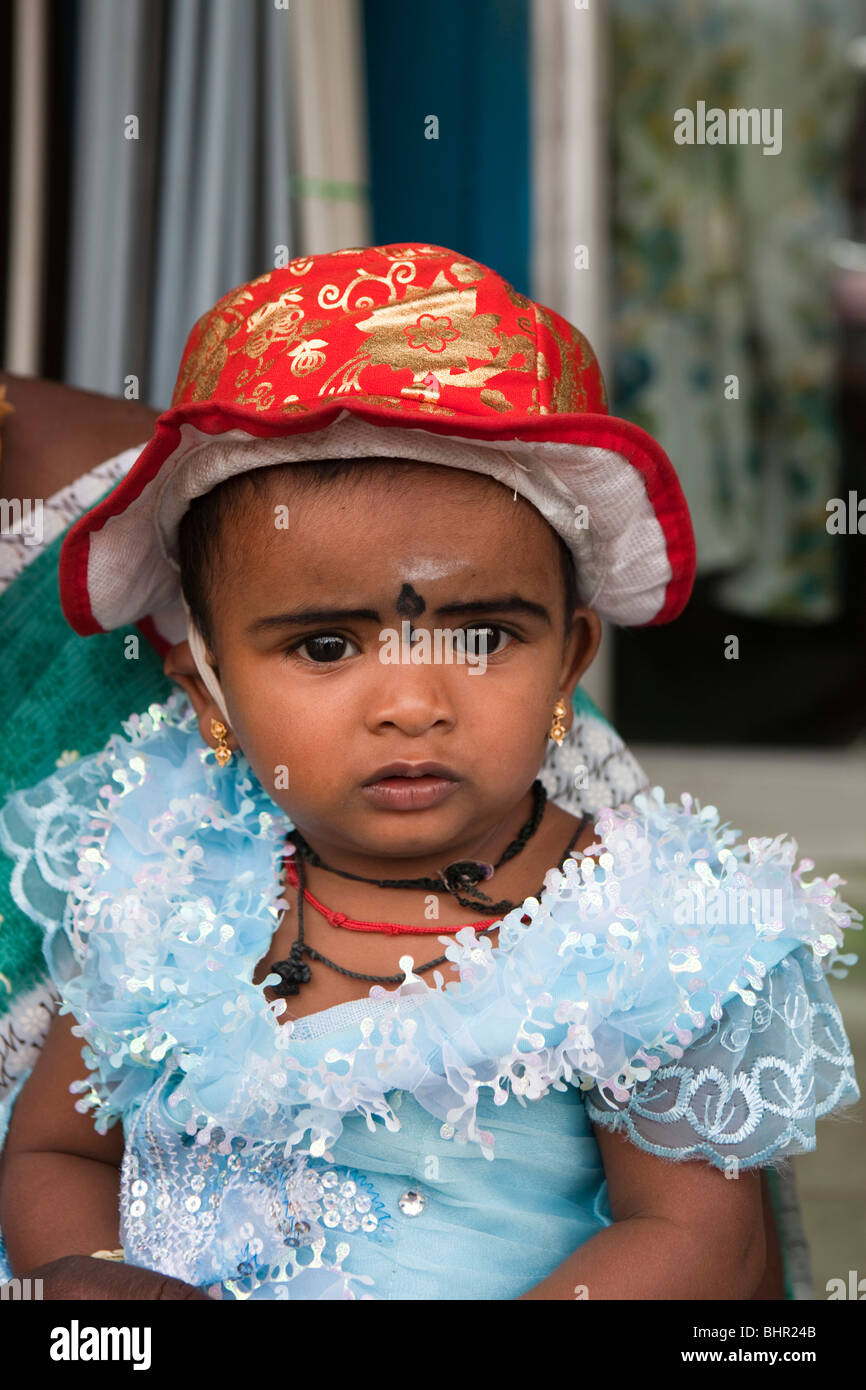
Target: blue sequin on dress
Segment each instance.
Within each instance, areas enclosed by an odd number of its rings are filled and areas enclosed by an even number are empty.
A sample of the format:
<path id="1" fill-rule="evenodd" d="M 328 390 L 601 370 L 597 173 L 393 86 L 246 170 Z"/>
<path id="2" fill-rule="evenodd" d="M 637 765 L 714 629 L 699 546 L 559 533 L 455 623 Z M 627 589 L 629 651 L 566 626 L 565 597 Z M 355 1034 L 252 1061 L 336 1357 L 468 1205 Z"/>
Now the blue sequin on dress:
<path id="1" fill-rule="evenodd" d="M 497 948 L 469 928 L 440 939 L 459 974 L 449 985 L 434 971 L 435 988 L 409 969 L 403 984 L 283 1025 L 252 977 L 278 922 L 280 850 L 290 824 L 240 753 L 222 770 L 200 738 L 193 710 L 180 692 L 129 720 L 107 746 L 9 799 L 0 811 L 0 846 L 17 861 L 11 888 L 18 904 L 43 928 L 50 974 L 84 1041 L 77 1108 L 92 1112 L 97 1131 L 122 1121 L 121 1238 L 127 1261 L 180 1277 L 219 1298 L 514 1299 L 540 1281 L 612 1219 L 593 1123 L 621 1131 L 640 1148 L 669 1160 L 702 1159 L 721 1169 L 773 1166 L 816 1146 L 815 1121 L 860 1099 L 849 1042 L 827 980 L 856 958 L 840 955 L 844 934 L 860 917 L 838 897 L 839 877 L 804 879 L 811 866 L 783 836 L 738 843 L 738 833 L 686 795 L 668 804 L 659 788 L 597 818 L 597 847 L 547 874 L 544 892 L 502 918 Z"/>

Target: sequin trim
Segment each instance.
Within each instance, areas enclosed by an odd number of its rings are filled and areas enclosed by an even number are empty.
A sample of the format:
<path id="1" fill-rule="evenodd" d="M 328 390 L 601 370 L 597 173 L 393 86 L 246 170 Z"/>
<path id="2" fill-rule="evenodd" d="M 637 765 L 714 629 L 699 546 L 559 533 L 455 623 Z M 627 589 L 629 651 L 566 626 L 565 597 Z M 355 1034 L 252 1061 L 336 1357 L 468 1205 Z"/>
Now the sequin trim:
<path id="1" fill-rule="evenodd" d="M 327 1159 L 349 1113 L 401 1128 L 386 1096 L 395 1089 L 407 1091 L 460 1142 L 472 1141 L 492 1159 L 494 1138 L 475 1123 L 479 1092 L 489 1086 L 497 1106 L 515 1095 L 521 1104 L 573 1083 L 613 1108 L 629 1100 L 636 1087 L 722 1021 L 729 1004 L 753 1007 L 771 971 L 790 953 L 807 946 L 824 974 L 857 958 L 840 956 L 844 928 L 863 918 L 838 898 L 839 875 L 804 881 L 810 860 L 795 866 L 796 843 L 781 836 L 736 844 L 740 832 L 720 825 L 719 813 L 687 796 L 667 805 L 661 787 L 600 815 L 595 828 L 603 844 L 545 877 L 545 891 L 502 918 L 498 948 L 469 928 L 441 940 L 460 977 L 445 988 L 437 971 L 435 989 L 411 971 L 396 989 L 371 988 L 369 1017 L 321 1038 L 294 1038 L 251 977 L 274 931 L 280 854 L 288 820 L 268 797 L 242 754 L 221 770 L 199 737 L 194 713 L 181 691 L 126 724 L 101 752 L 64 771 L 66 798 L 90 794 L 90 830 L 79 839 L 78 875 L 72 880 L 63 931 L 52 932 L 46 949 L 67 1012 L 75 1012 L 91 1077 L 79 1083 L 81 1109 L 94 1108 L 99 1132 L 141 1101 L 161 1068 L 181 1073 L 169 1101 L 174 1116 L 202 1146 L 216 1134 L 299 1147 L 309 1133 L 309 1157 Z M 676 893 L 711 883 L 720 890 L 777 892 L 780 908 L 774 917 L 723 928 L 677 924 L 670 909 Z M 45 858 L 54 835 L 62 842 L 70 819 L 43 826 Z"/>

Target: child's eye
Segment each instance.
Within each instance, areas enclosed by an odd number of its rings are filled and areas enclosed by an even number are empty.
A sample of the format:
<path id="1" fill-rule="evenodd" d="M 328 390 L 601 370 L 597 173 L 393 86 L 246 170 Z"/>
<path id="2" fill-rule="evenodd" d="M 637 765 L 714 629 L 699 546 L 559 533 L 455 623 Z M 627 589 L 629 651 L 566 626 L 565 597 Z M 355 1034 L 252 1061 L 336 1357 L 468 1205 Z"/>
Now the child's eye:
<path id="1" fill-rule="evenodd" d="M 286 649 L 286 656 L 299 652 L 303 659 L 322 665 L 339 663 L 345 656 L 358 654 L 358 648 L 348 638 L 336 633 L 324 633 L 308 637 Z M 513 634 L 498 625 L 474 625 L 454 631 L 453 650 L 469 657 L 489 657 L 504 649 L 499 640 L 503 637 L 510 641 Z M 354 648 L 350 653 L 345 652 L 347 647 Z"/>
<path id="2" fill-rule="evenodd" d="M 335 633 L 327 633 L 308 637 L 288 650 L 287 655 L 296 652 L 301 652 L 303 648 L 308 648 L 308 654 L 305 659 L 311 660 L 317 664 L 336 664 L 345 654 L 345 647 L 355 647 L 350 639 Z M 352 654 L 357 654 L 358 649 L 356 648 Z"/>
<path id="3" fill-rule="evenodd" d="M 510 640 L 512 635 L 508 630 L 497 625 L 473 625 L 456 631 L 455 636 L 455 648 L 471 656 L 492 656 L 500 649 L 495 635 L 503 636 Z"/>

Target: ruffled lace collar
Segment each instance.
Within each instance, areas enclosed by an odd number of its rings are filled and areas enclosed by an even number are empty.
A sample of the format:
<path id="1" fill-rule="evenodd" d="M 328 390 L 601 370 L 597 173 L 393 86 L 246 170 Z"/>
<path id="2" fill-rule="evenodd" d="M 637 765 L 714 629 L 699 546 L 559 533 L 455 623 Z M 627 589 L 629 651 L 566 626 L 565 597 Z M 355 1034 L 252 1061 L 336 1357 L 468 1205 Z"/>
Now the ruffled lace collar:
<path id="1" fill-rule="evenodd" d="M 177 1069 L 169 1110 L 197 1142 L 281 1141 L 327 1158 L 349 1114 L 401 1128 L 385 1097 L 395 1089 L 406 1091 L 442 1123 L 441 1136 L 474 1142 L 492 1159 L 495 1139 L 475 1123 L 479 1092 L 488 1086 L 498 1106 L 514 1095 L 523 1103 L 572 1083 L 622 1102 L 632 1087 L 714 1025 L 733 996 L 753 1005 L 769 968 L 806 941 L 827 970 L 838 960 L 844 929 L 858 915 L 837 899 L 838 875 L 803 883 L 806 859 L 792 872 L 797 844 L 781 836 L 735 845 L 739 832 L 720 825 L 718 812 L 684 797 L 667 805 L 660 787 L 617 810 L 602 810 L 595 825 L 602 844 L 545 877 L 545 891 L 502 918 L 497 948 L 469 927 L 441 940 L 459 976 L 447 984 L 436 970 L 434 989 L 401 960 L 407 979 L 393 990 L 374 985 L 368 999 L 314 1016 L 328 1031 L 311 1038 L 306 1019 L 283 1024 L 251 976 L 269 946 L 281 909 L 278 886 L 283 839 L 293 824 L 268 796 L 242 753 L 222 770 L 199 736 L 194 712 L 182 692 L 136 716 L 81 771 L 88 788 L 101 788 L 80 846 L 64 924 L 76 968 L 47 948 L 68 1010 L 76 1014 L 91 1074 L 78 1108 L 95 1107 L 100 1130 L 141 1100 L 160 1070 Z M 700 885 L 773 892 L 774 915 L 738 926 L 678 925 L 672 917 L 673 894 Z"/>

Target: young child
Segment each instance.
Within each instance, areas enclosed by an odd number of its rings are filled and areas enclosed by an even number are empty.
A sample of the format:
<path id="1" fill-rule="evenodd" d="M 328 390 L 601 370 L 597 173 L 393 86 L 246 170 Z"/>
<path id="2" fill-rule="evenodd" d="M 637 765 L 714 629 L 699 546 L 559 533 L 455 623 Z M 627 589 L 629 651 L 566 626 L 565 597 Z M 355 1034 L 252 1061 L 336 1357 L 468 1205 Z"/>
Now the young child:
<path id="1" fill-rule="evenodd" d="M 159 647 L 184 690 L 126 721 L 123 736 L 7 801 L 0 814 L 0 845 L 16 859 L 15 900 L 46 928 L 46 959 L 63 1004 L 11 1115 L 0 1183 L 0 1223 L 13 1273 L 47 1271 L 53 1296 L 438 1299 L 751 1299 L 766 1266 L 759 1172 L 815 1147 L 815 1120 L 859 1099 L 850 1047 L 828 984 L 854 912 L 784 838 L 740 840 L 714 808 L 653 792 L 581 820 L 546 798 L 538 769 L 571 723 L 572 698 L 598 647 L 601 617 L 623 625 L 671 621 L 689 599 L 695 553 L 685 501 L 665 452 L 639 428 L 609 416 L 598 366 L 583 335 L 479 264 L 441 247 L 358 248 L 297 260 L 227 294 L 191 331 L 172 406 L 128 476 L 68 532 L 60 562 L 63 611 L 82 635 L 137 624 Z M 51 920 L 33 905 L 53 892 L 60 908 Z"/>

